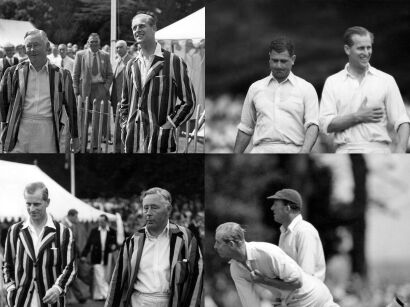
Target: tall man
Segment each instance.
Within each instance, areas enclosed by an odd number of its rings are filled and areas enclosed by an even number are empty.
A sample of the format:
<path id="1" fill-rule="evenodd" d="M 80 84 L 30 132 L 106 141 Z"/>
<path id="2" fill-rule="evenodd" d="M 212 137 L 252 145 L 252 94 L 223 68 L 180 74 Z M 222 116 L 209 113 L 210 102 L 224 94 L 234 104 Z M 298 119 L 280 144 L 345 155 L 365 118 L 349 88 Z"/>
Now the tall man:
<path id="1" fill-rule="evenodd" d="M 291 71 L 296 59 L 293 43 L 288 38 L 278 37 L 271 42 L 269 50 L 269 63 L 271 71 L 270 75 L 253 83 L 248 90 L 244 103 L 234 149 L 234 153 L 244 153 L 253 135 L 253 148 L 251 153 L 306 153 L 310 152 L 318 137 L 318 118 L 319 110 L 317 94 L 313 86 L 303 79 L 294 75 Z"/>
<path id="2" fill-rule="evenodd" d="M 73 75 L 74 69 L 74 60 L 68 56 L 67 55 L 67 48 L 65 44 L 61 44 L 58 46 L 58 50 L 61 58 L 60 62 L 56 64 L 58 66 L 62 68 L 64 68 L 70 71 L 70 74 Z"/>
<path id="3" fill-rule="evenodd" d="M 110 55 L 100 50 L 100 36 L 96 33 L 91 33 L 87 41 L 89 48 L 77 52 L 75 57 L 73 79 L 74 92 L 76 96 L 81 95 L 82 99 L 85 100 L 87 96 L 89 100 L 89 110 L 92 110 L 93 102 L 95 98 L 97 101 L 94 111 L 99 115 L 99 112 L 104 112 L 102 128 L 102 133 L 103 137 L 108 138 L 107 126 L 109 90 L 112 82 L 113 76 L 110 60 Z M 94 134 L 92 135 L 94 146 L 91 151 L 96 150 L 98 137 L 99 116 L 96 116 L 94 128 Z M 104 102 L 105 108 L 100 111 L 102 99 Z M 91 116 L 89 116 L 89 122 L 91 122 Z"/>
<path id="4" fill-rule="evenodd" d="M 393 77 L 371 66 L 369 62 L 372 54 L 374 35 L 366 29 L 362 27 L 355 26 L 347 29 L 344 35 L 344 50 L 348 58 L 348 62 L 343 70 L 327 78 L 323 90 L 320 109 L 320 119 L 321 129 L 326 133 L 334 133 L 334 141 L 337 147 L 336 153 L 390 153 L 389 145 L 392 141 L 387 130 L 388 123 L 393 126 L 398 138 L 398 146 L 392 150 L 396 152 L 406 152 L 410 129 L 408 116 L 398 87 Z"/>
<path id="5" fill-rule="evenodd" d="M 199 307 L 201 303 L 203 276 L 203 265 L 202 256 L 196 240 L 190 231 L 186 228 L 169 222 L 172 199 L 169 192 L 160 188 L 151 188 L 144 193 L 142 199 L 144 216 L 146 220 L 146 226 L 137 231 L 134 235 L 126 239 L 118 257 L 111 282 L 109 296 L 104 307 L 118 306 L 147 307 Z"/>
<path id="6" fill-rule="evenodd" d="M 117 111 L 117 106 L 121 101 L 124 74 L 124 70 L 128 62 L 132 57 L 128 54 L 127 49 L 127 45 L 125 41 L 121 40 L 116 42 L 116 48 L 117 56 L 113 65 L 114 77 L 112 85 L 111 94 L 111 104 L 113 108 L 113 112 L 116 117 Z M 116 125 L 114 131 L 117 135 L 118 144 L 114 144 L 115 152 L 123 152 L 123 146 L 121 146 L 121 134 L 119 120 L 116 120 Z"/>
<path id="7" fill-rule="evenodd" d="M 66 151 L 68 141 L 61 134 L 65 126 L 69 124 L 69 131 L 68 135 L 71 139 L 71 145 L 73 152 L 79 149 L 78 139 L 77 116 L 76 102 L 73 90 L 71 77 L 68 71 L 49 63 L 46 53 L 49 43 L 46 33 L 41 30 L 31 30 L 25 34 L 25 44 L 29 60 L 8 68 L 1 82 L 0 91 L 0 119 L 2 126 L 2 133 L 1 138 L 3 151 L 17 153 L 56 153 Z M 63 120 L 63 111 L 67 112 L 68 122 Z"/>
<path id="8" fill-rule="evenodd" d="M 25 221 L 19 222 L 11 226 L 8 232 L 5 249 L 5 257 L 3 271 L 7 294 L 8 305 L 13 307 L 26 306 L 36 307 L 45 306 L 65 306 L 65 295 L 68 286 L 72 281 L 76 273 L 75 256 L 75 245 L 71 230 L 53 220 L 47 211 L 50 201 L 47 188 L 42 182 L 35 182 L 26 186 L 24 193 L 29 218 Z"/>
<path id="9" fill-rule="evenodd" d="M 91 250 L 91 262 L 93 266 L 93 277 L 92 298 L 95 300 L 106 300 L 108 293 L 108 289 L 110 276 L 107 270 L 108 258 L 110 254 L 117 249 L 117 240 L 116 231 L 108 226 L 108 217 L 103 214 L 98 218 L 99 228 L 92 228 L 85 247 L 82 253 L 82 261 L 84 261 Z"/>
<path id="10" fill-rule="evenodd" d="M 283 189 L 268 197 L 268 199 L 273 199 L 274 202 L 271 208 L 274 214 L 274 220 L 282 225 L 280 228 L 281 233 L 279 241 L 279 247 L 297 263 L 302 269 L 305 272 L 316 277 L 322 281 L 325 281 L 325 275 L 326 267 L 323 248 L 318 232 L 313 225 L 308 222 L 303 220 L 301 213 L 302 205 L 302 199 L 300 195 L 296 190 L 290 189 Z"/>
<path id="11" fill-rule="evenodd" d="M 122 136 L 126 153 L 137 152 L 158 153 L 175 152 L 178 138 L 175 134 L 175 129 L 188 120 L 194 112 L 196 101 L 194 90 L 187 71 L 187 67 L 183 60 L 174 54 L 162 49 L 155 39 L 156 25 L 156 18 L 152 14 L 148 13 L 138 13 L 132 20 L 132 29 L 135 40 L 141 48 L 135 59 L 127 63 L 124 79 L 123 94 L 120 109 Z"/>
<path id="12" fill-rule="evenodd" d="M 275 245 L 263 242 L 246 242 L 244 236 L 244 230 L 236 223 L 229 222 L 220 225 L 216 230 L 214 247 L 220 257 L 230 260 L 230 271 L 243 306 L 248 307 L 261 306 L 260 300 L 256 291 L 256 286 L 258 285 L 276 294 L 279 290 L 284 304 L 289 307 L 337 307 L 338 305 L 333 302 L 332 296 L 324 283 L 315 277 L 305 273 L 288 255 Z"/>

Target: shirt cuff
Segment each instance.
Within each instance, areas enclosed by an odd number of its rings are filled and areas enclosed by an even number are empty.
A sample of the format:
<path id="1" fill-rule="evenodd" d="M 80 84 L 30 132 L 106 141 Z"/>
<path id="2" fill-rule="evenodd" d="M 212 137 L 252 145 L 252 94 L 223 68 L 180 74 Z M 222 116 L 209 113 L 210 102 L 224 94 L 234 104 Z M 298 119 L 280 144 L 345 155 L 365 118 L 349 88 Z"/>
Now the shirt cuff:
<path id="1" fill-rule="evenodd" d="M 16 286 L 14 282 L 12 282 L 10 283 L 5 285 L 6 291 L 9 292 L 16 289 Z"/>
<path id="2" fill-rule="evenodd" d="M 61 287 L 55 284 L 55 285 L 52 286 L 52 288 L 54 288 L 58 290 L 59 291 L 59 295 L 61 295 L 63 291 Z"/>
<path id="3" fill-rule="evenodd" d="M 401 124 L 406 123 L 410 123 L 410 121 L 407 115 L 402 115 L 400 119 L 395 122 L 394 127 L 395 131 L 399 131 L 398 130 Z"/>
<path id="4" fill-rule="evenodd" d="M 240 130 L 246 134 L 251 135 L 253 135 L 254 131 L 254 129 L 247 126 L 241 122 L 238 126 L 238 130 Z"/>
<path id="5" fill-rule="evenodd" d="M 306 130 L 310 127 L 308 126 L 315 125 L 319 127 L 319 123 L 316 121 L 308 121 L 310 122 L 306 122 L 304 125 L 305 130 Z"/>

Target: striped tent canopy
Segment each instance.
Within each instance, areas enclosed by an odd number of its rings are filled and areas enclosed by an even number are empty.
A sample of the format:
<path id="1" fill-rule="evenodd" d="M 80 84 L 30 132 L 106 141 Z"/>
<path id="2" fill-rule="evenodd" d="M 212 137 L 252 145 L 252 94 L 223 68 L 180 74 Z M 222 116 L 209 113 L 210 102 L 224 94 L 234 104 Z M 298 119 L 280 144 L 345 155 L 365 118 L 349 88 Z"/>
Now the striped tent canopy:
<path id="1" fill-rule="evenodd" d="M 72 195 L 46 174 L 38 166 L 12 162 L 0 161 L 0 222 L 9 221 L 16 221 L 20 219 L 26 219 L 28 215 L 25 206 L 25 200 L 23 196 L 24 188 L 28 183 L 41 181 L 46 185 L 49 191 L 50 204 L 47 211 L 58 221 L 62 220 L 70 209 L 75 209 L 79 212 L 78 217 L 81 222 L 89 222 L 96 221 L 101 214 L 106 214 L 111 221 L 116 221 L 115 216 L 96 209 Z"/>

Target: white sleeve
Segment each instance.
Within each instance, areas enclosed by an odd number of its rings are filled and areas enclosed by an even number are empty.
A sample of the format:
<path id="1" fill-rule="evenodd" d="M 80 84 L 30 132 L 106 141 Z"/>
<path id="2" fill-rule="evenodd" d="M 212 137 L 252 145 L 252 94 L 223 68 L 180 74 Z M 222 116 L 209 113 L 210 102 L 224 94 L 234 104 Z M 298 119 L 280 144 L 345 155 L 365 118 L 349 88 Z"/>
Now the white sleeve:
<path id="1" fill-rule="evenodd" d="M 232 279 L 233 279 L 239 296 L 241 302 L 243 307 L 256 307 L 261 305 L 260 299 L 255 289 L 255 284 L 250 281 L 244 274 L 236 262 L 232 262 L 230 267 Z"/>
<path id="2" fill-rule="evenodd" d="M 328 77 L 325 83 L 322 93 L 321 101 L 319 109 L 319 117 L 320 129 L 323 133 L 328 134 L 328 126 L 337 115 L 337 108 L 336 101 L 333 94 L 331 82 Z"/>
<path id="3" fill-rule="evenodd" d="M 245 99 L 244 102 L 241 115 L 241 121 L 239 125 L 238 124 L 238 129 L 245 133 L 249 135 L 253 135 L 255 124 L 256 126 L 256 110 L 253 102 L 253 98 L 254 94 L 253 93 L 253 86 L 251 85 L 248 91 Z"/>
<path id="4" fill-rule="evenodd" d="M 409 122 L 409 118 L 405 108 L 403 100 L 401 96 L 400 91 L 393 77 L 389 76 L 387 86 L 388 86 L 386 98 L 386 109 L 388 122 L 394 126 L 395 131 L 397 131 L 400 125 L 406 122 Z"/>

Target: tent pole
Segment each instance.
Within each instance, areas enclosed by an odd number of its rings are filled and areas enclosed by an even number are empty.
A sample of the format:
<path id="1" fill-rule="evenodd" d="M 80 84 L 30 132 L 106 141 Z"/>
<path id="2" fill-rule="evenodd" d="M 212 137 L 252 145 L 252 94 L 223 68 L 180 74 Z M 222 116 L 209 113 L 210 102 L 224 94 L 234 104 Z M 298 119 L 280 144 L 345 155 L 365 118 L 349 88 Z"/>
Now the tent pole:
<path id="1" fill-rule="evenodd" d="M 70 177 L 71 189 L 71 193 L 74 197 L 75 195 L 75 155 L 74 153 L 70 153 Z"/>
<path id="2" fill-rule="evenodd" d="M 117 0 L 111 0 L 111 26 L 110 45 L 110 57 L 111 63 L 114 63 L 115 55 L 115 45 L 117 38 L 116 32 L 117 28 Z"/>

